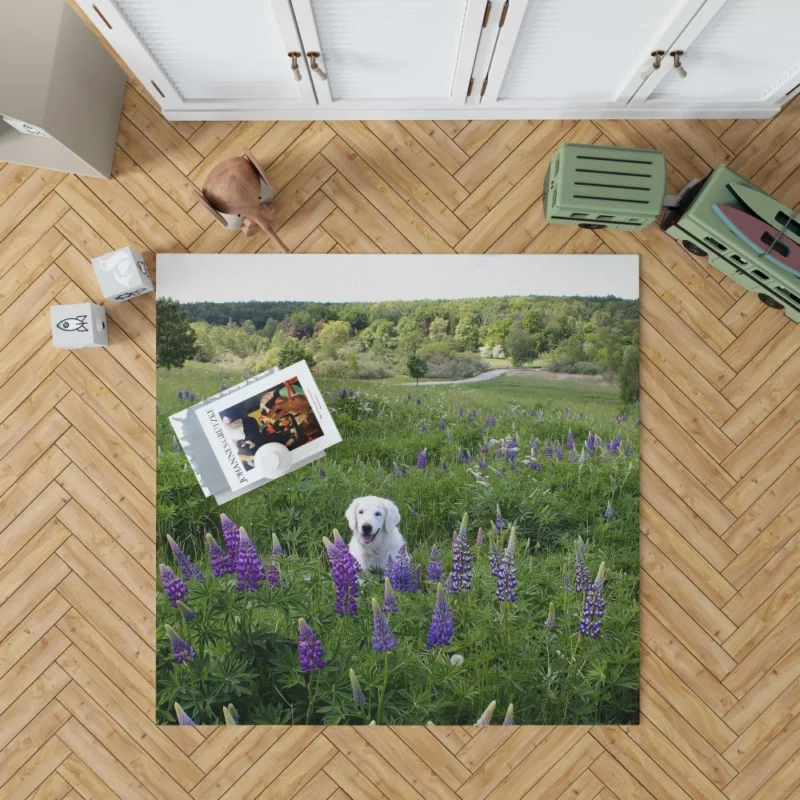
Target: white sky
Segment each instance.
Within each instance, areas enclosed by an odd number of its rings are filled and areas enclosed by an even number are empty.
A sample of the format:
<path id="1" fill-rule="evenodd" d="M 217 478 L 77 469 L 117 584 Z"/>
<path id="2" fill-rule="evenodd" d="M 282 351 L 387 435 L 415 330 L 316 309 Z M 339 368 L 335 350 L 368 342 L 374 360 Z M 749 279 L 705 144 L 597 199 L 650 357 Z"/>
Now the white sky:
<path id="1" fill-rule="evenodd" d="M 614 296 L 633 300 L 639 296 L 638 255 L 352 255 L 334 254 L 246 255 L 161 254 L 157 256 L 157 292 L 159 297 L 170 297 L 181 302 L 290 301 L 325 302 L 376 302 L 384 300 L 459 299 L 478 297 L 541 295 L 548 296 Z"/>

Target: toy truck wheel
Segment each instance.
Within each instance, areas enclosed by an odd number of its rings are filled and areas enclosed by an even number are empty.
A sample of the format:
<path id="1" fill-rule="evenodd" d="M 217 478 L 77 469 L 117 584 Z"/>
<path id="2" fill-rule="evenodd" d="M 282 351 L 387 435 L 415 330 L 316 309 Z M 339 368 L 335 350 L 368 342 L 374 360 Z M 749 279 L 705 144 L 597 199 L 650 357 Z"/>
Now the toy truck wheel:
<path id="1" fill-rule="evenodd" d="M 581 228 L 593 230 L 598 229 L 603 229 L 607 227 L 606 225 L 594 223 L 579 223 L 577 227 Z"/>
<path id="2" fill-rule="evenodd" d="M 691 241 L 687 240 L 683 240 L 682 243 L 683 247 L 690 253 L 699 257 L 707 257 L 707 252 L 703 250 Z"/>
<path id="3" fill-rule="evenodd" d="M 769 307 L 780 310 L 784 310 L 784 306 L 779 302 L 770 296 L 763 293 L 759 293 L 758 297 L 761 301 L 763 303 Z"/>

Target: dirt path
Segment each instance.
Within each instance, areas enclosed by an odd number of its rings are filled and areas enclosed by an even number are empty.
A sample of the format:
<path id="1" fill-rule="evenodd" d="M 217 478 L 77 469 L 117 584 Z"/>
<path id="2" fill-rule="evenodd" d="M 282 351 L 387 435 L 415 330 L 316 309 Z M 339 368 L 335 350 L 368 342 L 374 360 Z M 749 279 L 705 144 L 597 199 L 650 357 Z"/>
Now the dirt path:
<path id="1" fill-rule="evenodd" d="M 420 387 L 426 386 L 458 384 L 480 382 L 492 379 L 511 371 L 513 371 L 508 369 L 496 369 L 468 378 L 459 380 L 437 381 L 426 381 L 420 384 Z M 404 386 L 417 386 L 415 382 L 400 384 Z M 519 373 L 529 371 L 523 370 L 515 370 Z"/>
<path id="2" fill-rule="evenodd" d="M 449 385 L 481 382 L 493 379 L 502 375 L 506 375 L 510 377 L 536 375 L 548 380 L 561 381 L 580 380 L 586 382 L 596 383 L 599 387 L 613 387 L 614 384 L 604 380 L 602 376 L 596 375 L 587 375 L 564 373 L 552 373 L 544 370 L 504 368 L 491 370 L 469 378 L 458 380 L 427 381 L 420 383 L 418 387 L 428 386 Z M 415 382 L 399 384 L 405 386 L 418 386 Z"/>

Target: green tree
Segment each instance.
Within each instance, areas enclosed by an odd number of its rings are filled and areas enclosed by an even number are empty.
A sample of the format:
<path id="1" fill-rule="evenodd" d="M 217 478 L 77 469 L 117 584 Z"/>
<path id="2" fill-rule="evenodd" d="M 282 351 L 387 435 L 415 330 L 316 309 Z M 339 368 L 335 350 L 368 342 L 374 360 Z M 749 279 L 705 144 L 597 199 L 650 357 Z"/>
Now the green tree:
<path id="1" fill-rule="evenodd" d="M 313 367 L 315 362 L 312 354 L 295 339 L 289 337 L 281 346 L 278 351 L 278 367 L 283 368 L 301 360 L 305 360 L 308 364 L 309 368 Z"/>
<path id="2" fill-rule="evenodd" d="M 435 317 L 431 322 L 429 328 L 429 338 L 433 341 L 442 341 L 447 337 L 449 324 L 449 320 L 441 317 Z"/>
<path id="3" fill-rule="evenodd" d="M 426 376 L 428 370 L 428 366 L 426 361 L 414 352 L 407 360 L 407 369 L 409 376 L 416 379 L 417 386 L 419 383 L 419 379 Z"/>
<path id="4" fill-rule="evenodd" d="M 324 327 L 319 331 L 318 338 L 321 344 L 331 346 L 335 349 L 349 340 L 351 332 L 349 323 L 343 320 L 335 320 L 324 324 Z"/>
<path id="5" fill-rule="evenodd" d="M 156 359 L 157 366 L 169 368 L 181 368 L 186 360 L 194 357 L 196 353 L 196 335 L 190 324 L 190 317 L 177 301 L 167 298 L 159 298 L 157 302 L 157 313 L 158 317 Z"/>
<path id="6" fill-rule="evenodd" d="M 625 404 L 632 404 L 638 402 L 639 396 L 639 352 L 638 341 L 634 341 L 634 344 L 627 347 L 619 373 L 620 399 Z"/>
<path id="7" fill-rule="evenodd" d="M 454 333 L 454 337 L 457 343 L 465 350 L 473 352 L 477 351 L 479 345 L 480 333 L 480 325 L 478 317 L 474 314 L 470 313 L 461 317 Z"/>
<path id="8" fill-rule="evenodd" d="M 513 367 L 521 367 L 526 363 L 532 361 L 538 354 L 537 340 L 536 337 L 528 333 L 521 322 L 515 321 L 511 326 L 504 342 L 504 347 L 505 353 L 511 358 Z"/>
<path id="9" fill-rule="evenodd" d="M 497 345 L 502 345 L 510 331 L 513 322 L 510 318 L 505 318 L 494 321 L 487 327 L 483 342 L 490 347 Z"/>

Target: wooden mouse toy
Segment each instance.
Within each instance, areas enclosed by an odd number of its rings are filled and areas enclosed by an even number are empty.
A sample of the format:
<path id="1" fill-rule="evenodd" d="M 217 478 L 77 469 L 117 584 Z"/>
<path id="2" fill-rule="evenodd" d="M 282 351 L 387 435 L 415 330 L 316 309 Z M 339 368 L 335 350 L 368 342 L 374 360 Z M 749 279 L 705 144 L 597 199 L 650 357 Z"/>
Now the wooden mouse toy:
<path id="1" fill-rule="evenodd" d="M 265 231 L 276 243 L 283 252 L 288 253 L 289 249 L 278 236 L 270 223 L 276 211 L 267 204 L 275 194 L 264 171 L 250 151 L 246 149 L 243 156 L 229 158 L 216 165 L 208 175 L 200 197 L 207 209 L 225 228 L 236 228 L 243 224 L 245 236 L 253 236 L 259 227 Z M 262 196 L 262 183 L 268 188 L 267 199 Z"/>

